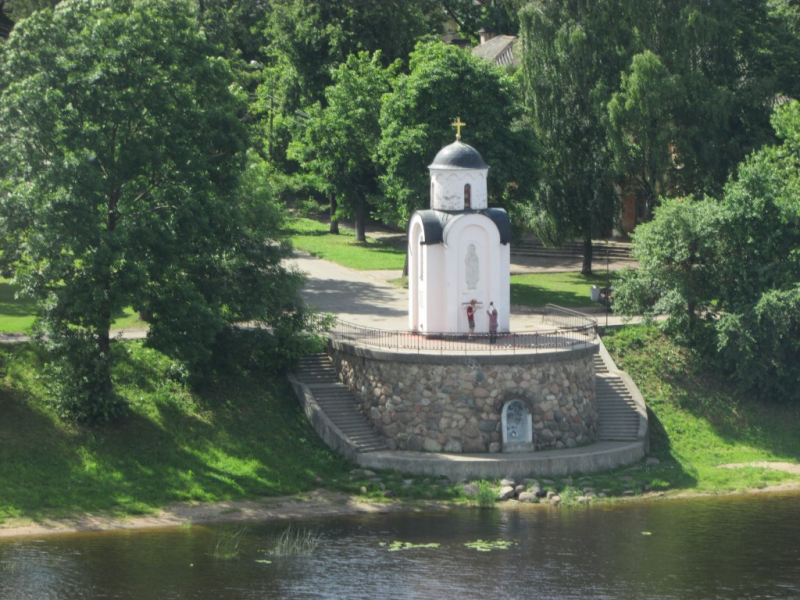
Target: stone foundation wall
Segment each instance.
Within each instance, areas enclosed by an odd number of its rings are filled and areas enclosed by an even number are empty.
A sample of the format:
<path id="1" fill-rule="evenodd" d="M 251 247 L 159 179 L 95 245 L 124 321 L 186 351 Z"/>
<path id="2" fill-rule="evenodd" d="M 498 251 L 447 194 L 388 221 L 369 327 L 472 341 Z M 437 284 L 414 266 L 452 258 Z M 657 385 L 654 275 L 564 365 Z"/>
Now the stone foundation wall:
<path id="1" fill-rule="evenodd" d="M 536 449 L 566 448 L 587 443 L 595 439 L 598 416 L 595 401 L 594 369 L 592 358 L 598 347 L 591 344 L 574 350 L 525 355 L 501 356 L 466 356 L 412 355 L 370 350 L 333 341 L 328 352 L 342 380 L 355 392 L 363 412 L 385 436 L 390 449 L 458 453 L 500 452 L 502 442 L 501 419 L 503 404 L 509 400 L 522 399 L 533 418 L 533 441 Z"/>

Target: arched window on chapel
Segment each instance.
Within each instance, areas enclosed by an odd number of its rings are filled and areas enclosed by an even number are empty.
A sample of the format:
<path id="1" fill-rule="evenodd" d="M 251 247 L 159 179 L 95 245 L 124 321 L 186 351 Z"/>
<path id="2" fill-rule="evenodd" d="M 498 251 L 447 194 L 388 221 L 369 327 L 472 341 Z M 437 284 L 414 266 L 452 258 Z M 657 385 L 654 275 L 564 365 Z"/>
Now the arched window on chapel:
<path id="1" fill-rule="evenodd" d="M 464 187 L 464 210 L 471 210 L 471 187 L 468 182 Z"/>

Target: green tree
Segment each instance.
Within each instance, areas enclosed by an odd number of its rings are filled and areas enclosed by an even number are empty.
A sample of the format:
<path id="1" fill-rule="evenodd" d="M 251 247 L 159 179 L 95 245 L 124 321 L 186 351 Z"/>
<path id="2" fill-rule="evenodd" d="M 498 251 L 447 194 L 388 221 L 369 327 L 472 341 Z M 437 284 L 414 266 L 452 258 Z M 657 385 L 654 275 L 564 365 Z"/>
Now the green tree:
<path id="1" fill-rule="evenodd" d="M 478 41 L 478 33 L 481 28 L 489 29 L 496 34 L 511 35 L 517 35 L 519 28 L 518 13 L 520 6 L 525 4 L 525 0 L 488 0 L 484 2 L 476 2 L 472 0 L 438 0 L 444 13 L 455 21 L 462 35 L 474 42 Z"/>
<path id="2" fill-rule="evenodd" d="M 240 57 L 245 63 L 262 59 L 262 47 L 265 41 L 263 31 L 270 4 L 269 0 L 194 0 L 198 8 L 198 19 L 209 41 L 225 48 L 229 58 Z"/>
<path id="3" fill-rule="evenodd" d="M 2 3 L 4 11 L 17 22 L 28 17 L 35 12 L 44 9 L 53 8 L 62 0 L 5 0 Z"/>
<path id="4" fill-rule="evenodd" d="M 333 72 L 333 83 L 325 92 L 326 104 L 324 108 L 318 103 L 308 111 L 309 116 L 301 143 L 295 144 L 294 151 L 306 169 L 312 172 L 324 186 L 324 192 L 335 195 L 339 213 L 356 218 L 356 241 L 366 242 L 365 229 L 368 205 L 379 193 L 379 168 L 375 155 L 381 132 L 379 121 L 382 96 L 390 90 L 391 70 L 381 67 L 379 51 L 372 56 L 365 52 L 351 56 Z"/>
<path id="5" fill-rule="evenodd" d="M 660 195 L 684 196 L 708 194 L 718 196 L 735 167 L 752 150 L 774 141 L 769 116 L 776 96 L 797 91 L 798 39 L 791 31 L 785 15 L 772 10 L 768 1 L 738 2 L 727 0 L 709 3 L 692 0 L 641 2 L 632 0 L 618 3 L 619 18 L 633 34 L 627 52 L 631 55 L 622 75 L 622 85 L 609 104 L 611 123 L 609 133 L 619 169 L 628 177 L 627 186 L 641 193 L 650 209 Z"/>
<path id="6" fill-rule="evenodd" d="M 376 208 L 383 222 L 404 226 L 411 213 L 429 204 L 429 176 L 427 167 L 440 149 L 454 139 L 453 121 L 459 116 L 468 124 L 463 133 L 464 140 L 477 149 L 489 166 L 488 191 L 491 200 L 506 208 L 513 219 L 527 199 L 536 177 L 537 160 L 535 139 L 519 125 L 523 114 L 522 107 L 516 102 L 513 80 L 502 70 L 453 46 L 434 42 L 418 44 L 410 59 L 410 72 L 395 79 L 392 93 L 385 96 L 381 112 L 382 137 L 378 149 L 379 157 L 386 171 L 382 181 L 386 195 Z"/>
<path id="7" fill-rule="evenodd" d="M 286 147 L 301 125 L 297 125 L 296 112 L 319 102 L 325 104 L 324 90 L 332 84 L 332 72 L 351 55 L 363 51 L 374 53 L 380 49 L 384 67 L 399 59 L 406 60 L 418 39 L 426 34 L 438 32 L 442 20 L 431 16 L 436 4 L 427 0 L 301 0 L 271 0 L 265 28 L 265 80 L 260 90 L 263 109 L 275 112 L 264 134 L 273 150 L 270 158 L 284 171 L 296 170 L 296 166 L 285 161 Z"/>
<path id="8" fill-rule="evenodd" d="M 745 389 L 767 398 L 800 399 L 800 373 L 796 368 L 800 350 L 800 188 L 800 103 L 792 101 L 779 108 L 772 120 L 782 144 L 762 148 L 738 166 L 737 177 L 727 183 L 722 201 L 664 200 L 651 223 L 638 226 L 634 239 L 634 253 L 640 263 L 640 269 L 626 274 L 615 287 L 616 311 L 628 314 L 668 314 L 667 327 L 717 360 Z M 700 321 L 706 326 L 697 330 Z"/>
<path id="9" fill-rule="evenodd" d="M 277 213 L 264 203 L 266 191 L 254 183 L 250 169 L 242 182 L 247 137 L 238 116 L 243 108 L 227 61 L 216 57 L 200 33 L 190 4 L 180 0 L 72 0 L 34 15 L 16 27 L 2 55 L 0 109 L 0 172 L 7 172 L 0 208 L 0 257 L 5 270 L 13 272 L 23 291 L 40 302 L 42 337 L 53 353 L 65 411 L 80 419 L 108 418 L 115 410 L 110 368 L 111 322 L 123 307 L 132 306 L 150 318 L 149 342 L 189 365 L 195 373 L 211 359 L 214 340 L 235 322 L 259 319 L 280 329 L 302 318 L 298 290 L 302 278 L 287 272 L 280 262 L 287 252 L 285 244 L 264 242 L 274 237 Z"/>
<path id="10" fill-rule="evenodd" d="M 521 32 L 523 40 L 522 69 L 526 100 L 533 113 L 533 127 L 541 146 L 542 158 L 541 182 L 536 189 L 534 207 L 530 220 L 531 229 L 547 244 L 556 245 L 578 236 L 584 241 L 584 257 L 582 273 L 590 275 L 592 267 L 592 238 L 609 230 L 618 211 L 618 201 L 614 189 L 615 173 L 607 139 L 608 120 L 606 105 L 616 87 L 624 60 L 621 49 L 627 44 L 627 33 L 621 25 L 614 1 L 608 0 L 564 2 L 560 0 L 540 0 L 529 4 L 520 12 Z"/>
<path id="11" fill-rule="evenodd" d="M 797 358 L 800 354 L 800 213 L 800 103 L 793 101 L 781 107 L 772 119 L 777 134 L 784 143 L 764 148 L 740 164 L 736 178 L 726 186 L 724 199 L 725 213 L 717 238 L 719 242 L 719 293 L 724 311 L 717 323 L 719 352 L 726 365 L 744 387 L 767 397 L 800 399 L 800 373 L 797 368 Z"/>
<path id="12" fill-rule="evenodd" d="M 668 330 L 686 338 L 694 334 L 697 323 L 708 315 L 718 294 L 717 282 L 718 232 L 720 221 L 720 205 L 712 199 L 699 200 L 687 199 L 666 199 L 656 210 L 653 220 L 639 225 L 633 235 L 633 254 L 639 265 L 638 269 L 625 271 L 614 285 L 614 312 L 630 315 L 642 314 L 649 318 L 662 314 L 669 315 Z"/>
<path id="13" fill-rule="evenodd" d="M 658 56 L 648 50 L 634 56 L 628 73 L 623 72 L 620 91 L 614 94 L 608 106 L 610 118 L 609 139 L 617 164 L 617 170 L 627 176 L 626 189 L 634 188 L 643 191 L 643 197 L 646 204 L 646 214 L 651 214 L 657 198 L 667 191 L 666 187 L 676 178 L 670 176 L 670 172 L 679 166 L 674 159 L 674 142 L 677 137 L 675 116 L 677 104 L 685 101 L 685 94 L 679 78 L 670 74 Z"/>

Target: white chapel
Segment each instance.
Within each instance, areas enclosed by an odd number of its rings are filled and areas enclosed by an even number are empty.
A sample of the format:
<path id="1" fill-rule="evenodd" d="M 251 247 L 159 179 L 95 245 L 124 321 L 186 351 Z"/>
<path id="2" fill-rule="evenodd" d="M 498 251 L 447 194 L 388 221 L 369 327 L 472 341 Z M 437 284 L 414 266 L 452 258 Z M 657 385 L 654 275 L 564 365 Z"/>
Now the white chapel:
<path id="1" fill-rule="evenodd" d="M 477 150 L 461 141 L 460 129 L 464 124 L 458 118 L 456 141 L 440 150 L 429 167 L 431 179 L 430 190 L 430 209 L 417 211 L 411 216 L 408 233 L 409 253 L 409 326 L 412 331 L 431 333 L 465 333 L 469 331 L 467 308 L 475 299 L 475 333 L 487 332 L 489 328 L 488 310 L 491 302 L 498 312 L 498 331 L 509 332 L 510 292 L 510 253 L 511 229 L 508 214 L 504 209 L 488 207 L 487 182 L 488 167 Z"/>

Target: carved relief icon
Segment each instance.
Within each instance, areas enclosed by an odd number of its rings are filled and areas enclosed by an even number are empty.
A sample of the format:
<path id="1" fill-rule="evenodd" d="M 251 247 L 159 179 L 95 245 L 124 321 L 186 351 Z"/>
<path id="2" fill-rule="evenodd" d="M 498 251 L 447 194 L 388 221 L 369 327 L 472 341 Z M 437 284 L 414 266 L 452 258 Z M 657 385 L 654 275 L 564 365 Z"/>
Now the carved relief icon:
<path id="1" fill-rule="evenodd" d="M 479 278 L 479 258 L 476 253 L 476 248 L 474 244 L 469 244 L 467 255 L 465 259 L 465 269 L 467 287 L 471 290 L 476 289 Z"/>

